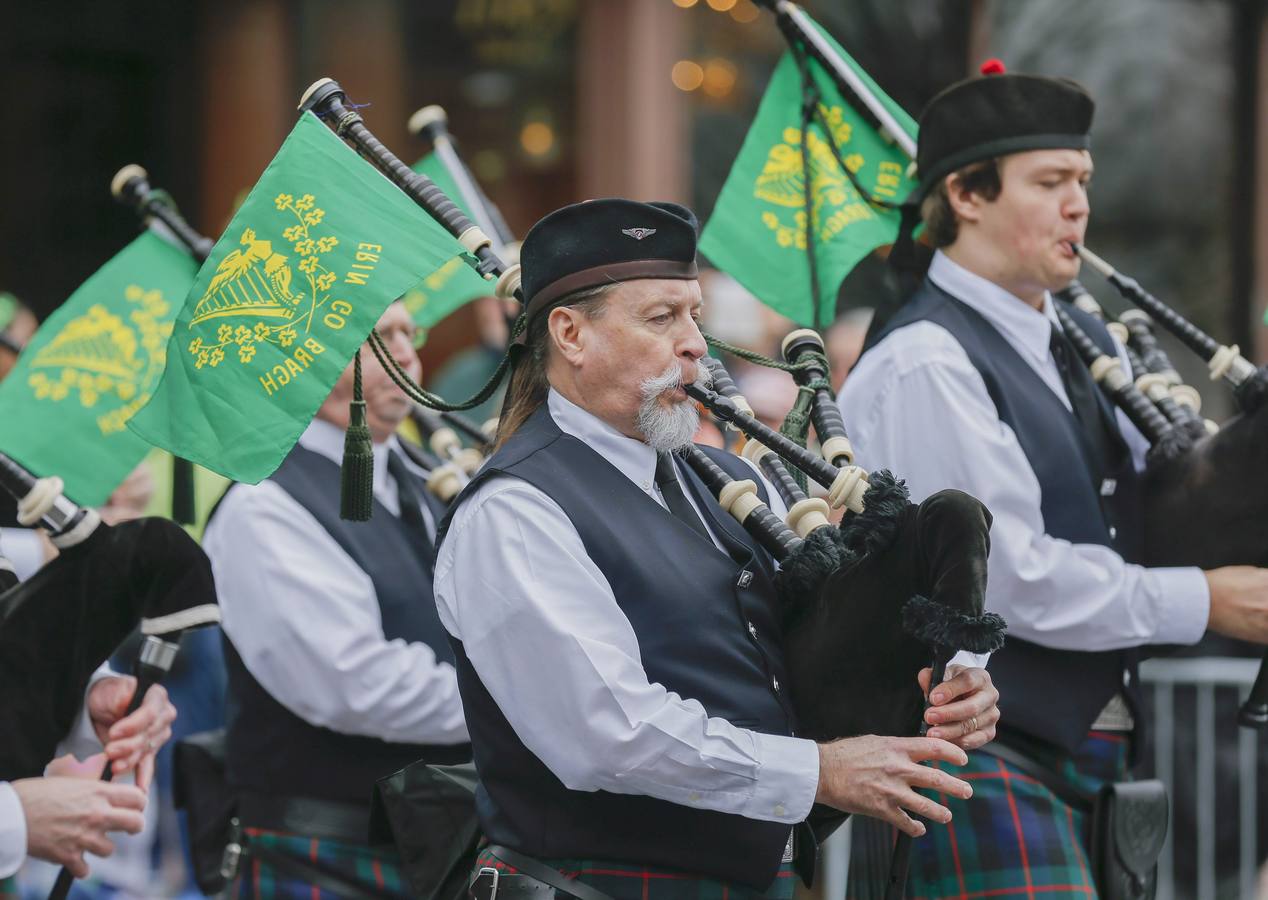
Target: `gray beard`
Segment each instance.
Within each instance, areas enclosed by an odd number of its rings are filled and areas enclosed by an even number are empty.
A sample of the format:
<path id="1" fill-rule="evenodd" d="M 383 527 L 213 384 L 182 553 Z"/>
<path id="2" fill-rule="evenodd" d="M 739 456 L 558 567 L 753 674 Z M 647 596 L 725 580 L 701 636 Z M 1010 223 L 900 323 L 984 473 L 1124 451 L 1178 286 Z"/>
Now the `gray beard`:
<path id="1" fill-rule="evenodd" d="M 658 452 L 673 452 L 689 445 L 699 426 L 699 414 L 694 402 L 687 400 L 666 405 L 659 401 L 662 395 L 679 387 L 682 382 L 680 364 L 674 363 L 661 375 L 646 379 L 640 386 L 643 398 L 636 418 L 636 425 L 646 443 Z M 709 382 L 708 371 L 702 366 L 698 366 L 695 382 L 706 386 Z"/>

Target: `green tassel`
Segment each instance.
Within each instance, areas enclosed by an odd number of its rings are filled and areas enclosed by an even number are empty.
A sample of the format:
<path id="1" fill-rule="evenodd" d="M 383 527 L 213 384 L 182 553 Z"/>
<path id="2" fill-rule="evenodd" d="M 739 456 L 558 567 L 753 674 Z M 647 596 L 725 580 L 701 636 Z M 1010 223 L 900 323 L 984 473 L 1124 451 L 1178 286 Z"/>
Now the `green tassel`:
<path id="1" fill-rule="evenodd" d="M 799 388 L 797 399 L 780 428 L 780 433 L 794 441 L 804 449 L 807 443 L 814 395 L 813 391 L 803 386 Z M 804 492 L 808 491 L 808 484 L 806 474 L 795 467 L 789 466 L 789 472 Z"/>
<path id="2" fill-rule="evenodd" d="M 344 453 L 341 470 L 340 517 L 346 520 L 357 521 L 368 521 L 372 516 L 373 493 L 373 447 L 371 435 L 366 422 L 366 408 L 362 392 L 360 352 L 358 347 L 354 365 L 353 399 L 350 405 L 350 420 L 345 436 Z"/>

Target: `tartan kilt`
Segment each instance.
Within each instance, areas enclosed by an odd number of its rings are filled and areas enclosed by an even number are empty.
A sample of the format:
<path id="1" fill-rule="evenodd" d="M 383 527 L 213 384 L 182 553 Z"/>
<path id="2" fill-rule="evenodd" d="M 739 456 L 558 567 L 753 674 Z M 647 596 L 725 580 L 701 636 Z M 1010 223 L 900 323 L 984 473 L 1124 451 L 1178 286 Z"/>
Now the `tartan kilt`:
<path id="1" fill-rule="evenodd" d="M 18 900 L 19 896 L 18 888 L 15 876 L 10 878 L 0 879 L 0 900 Z"/>
<path id="2" fill-rule="evenodd" d="M 310 863 L 362 886 L 367 891 L 388 898 L 405 898 L 408 892 L 402 877 L 399 857 L 394 848 L 375 848 L 252 828 L 247 828 L 246 833 L 250 845 L 260 847 Z M 339 894 L 279 872 L 269 865 L 253 857 L 244 858 L 232 896 L 263 900 L 338 900 Z"/>
<path id="3" fill-rule="evenodd" d="M 953 813 L 952 822 L 945 826 L 929 823 L 926 835 L 914 841 L 906 896 L 915 900 L 972 900 L 979 898 L 1043 896 L 1044 900 L 1067 898 L 1096 898 L 1088 852 L 1089 823 L 1085 814 L 1064 804 L 1048 788 L 988 753 L 970 751 L 968 765 L 961 768 L 938 764 L 943 770 L 971 783 L 975 795 L 966 801 L 939 793 L 931 796 Z M 1063 777 L 1084 790 L 1094 792 L 1104 783 L 1125 778 L 1130 738 L 1126 733 L 1092 732 L 1076 752 L 1062 761 L 1048 760 Z M 859 900 L 883 897 L 895 829 L 879 821 L 860 817 L 854 820 L 848 898 Z"/>
<path id="4" fill-rule="evenodd" d="M 749 886 L 720 881 L 669 869 L 618 862 L 574 859 L 542 859 L 543 863 L 557 869 L 568 878 L 577 880 L 618 900 L 747 900 L 752 897 L 767 900 L 792 900 L 797 880 L 791 863 L 783 863 L 770 887 L 763 893 Z M 479 852 L 472 875 L 484 867 L 492 867 L 508 874 L 516 874 L 518 870 L 494 858 L 486 847 Z"/>

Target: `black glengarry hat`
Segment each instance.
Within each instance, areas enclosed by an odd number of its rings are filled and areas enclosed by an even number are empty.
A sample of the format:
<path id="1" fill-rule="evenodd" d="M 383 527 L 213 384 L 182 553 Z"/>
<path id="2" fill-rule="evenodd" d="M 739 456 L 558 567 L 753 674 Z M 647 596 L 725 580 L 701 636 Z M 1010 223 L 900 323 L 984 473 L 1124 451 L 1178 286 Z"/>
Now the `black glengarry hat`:
<path id="1" fill-rule="evenodd" d="M 527 322 L 531 323 L 568 295 L 584 289 L 610 283 L 644 279 L 695 279 L 698 275 L 696 263 L 697 219 L 688 208 L 669 202 L 646 203 L 620 198 L 607 198 L 580 202 L 550 213 L 533 226 L 525 238 L 520 249 L 521 281 Z M 528 335 L 526 327 L 518 340 Z"/>
<path id="2" fill-rule="evenodd" d="M 916 172 L 921 182 L 911 202 L 920 202 L 942 178 L 971 163 L 1014 153 L 1044 149 L 1088 149 L 1094 102 L 1085 90 L 1072 80 L 1005 73 L 1002 64 L 992 59 L 982 66 L 982 75 L 955 83 L 934 97 L 920 116 Z"/>

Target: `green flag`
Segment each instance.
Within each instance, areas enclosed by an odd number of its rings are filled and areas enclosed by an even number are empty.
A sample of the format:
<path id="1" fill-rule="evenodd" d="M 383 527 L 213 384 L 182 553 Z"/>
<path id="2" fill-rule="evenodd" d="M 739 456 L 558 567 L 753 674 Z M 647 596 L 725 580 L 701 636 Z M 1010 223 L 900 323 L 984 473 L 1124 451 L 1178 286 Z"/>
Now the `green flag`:
<path id="1" fill-rule="evenodd" d="M 494 282 L 485 280 L 467 261 L 465 255 L 453 258 L 407 291 L 402 299 L 418 327 L 428 329 L 466 303 L 478 297 L 493 294 Z M 413 166 L 414 170 L 429 177 L 457 205 L 469 216 L 471 215 L 448 171 L 434 154 L 429 154 Z"/>
<path id="2" fill-rule="evenodd" d="M 768 306 L 803 325 L 826 327 L 834 320 L 838 286 L 858 261 L 878 246 L 893 242 L 898 230 L 899 213 L 867 202 L 837 160 L 837 155 L 871 197 L 891 203 L 901 203 L 917 182 L 906 175 L 910 160 L 899 147 L 885 140 L 839 91 L 829 74 L 812 59 L 805 60 L 819 99 L 802 148 L 802 79 L 797 60 L 789 51 L 781 58 L 700 240 L 700 249 L 714 265 L 730 274 Z M 879 88 L 822 28 L 818 28 L 840 56 L 873 91 L 912 137 L 917 124 Z M 807 253 L 804 157 L 809 155 L 812 186 L 810 220 L 817 272 L 818 307 L 811 284 Z"/>
<path id="3" fill-rule="evenodd" d="M 178 317 L 168 349 L 168 363 L 153 398 L 128 424 L 143 439 L 235 480 L 256 483 L 273 472 L 292 447 L 388 304 L 462 250 L 454 238 L 395 186 L 331 132 L 311 113 L 305 112 L 204 263 Z"/>
<path id="4" fill-rule="evenodd" d="M 148 231 L 137 238 L 86 281 L 44 323 L 18 358 L 16 366 L 0 384 L 0 416 L 6 424 L 0 434 L 0 448 L 37 474 L 63 477 L 68 495 L 81 504 L 98 507 L 150 450 L 148 443 L 126 429 L 128 421 L 149 400 L 163 372 L 174 319 L 195 278 L 198 266 L 187 251 Z"/>

